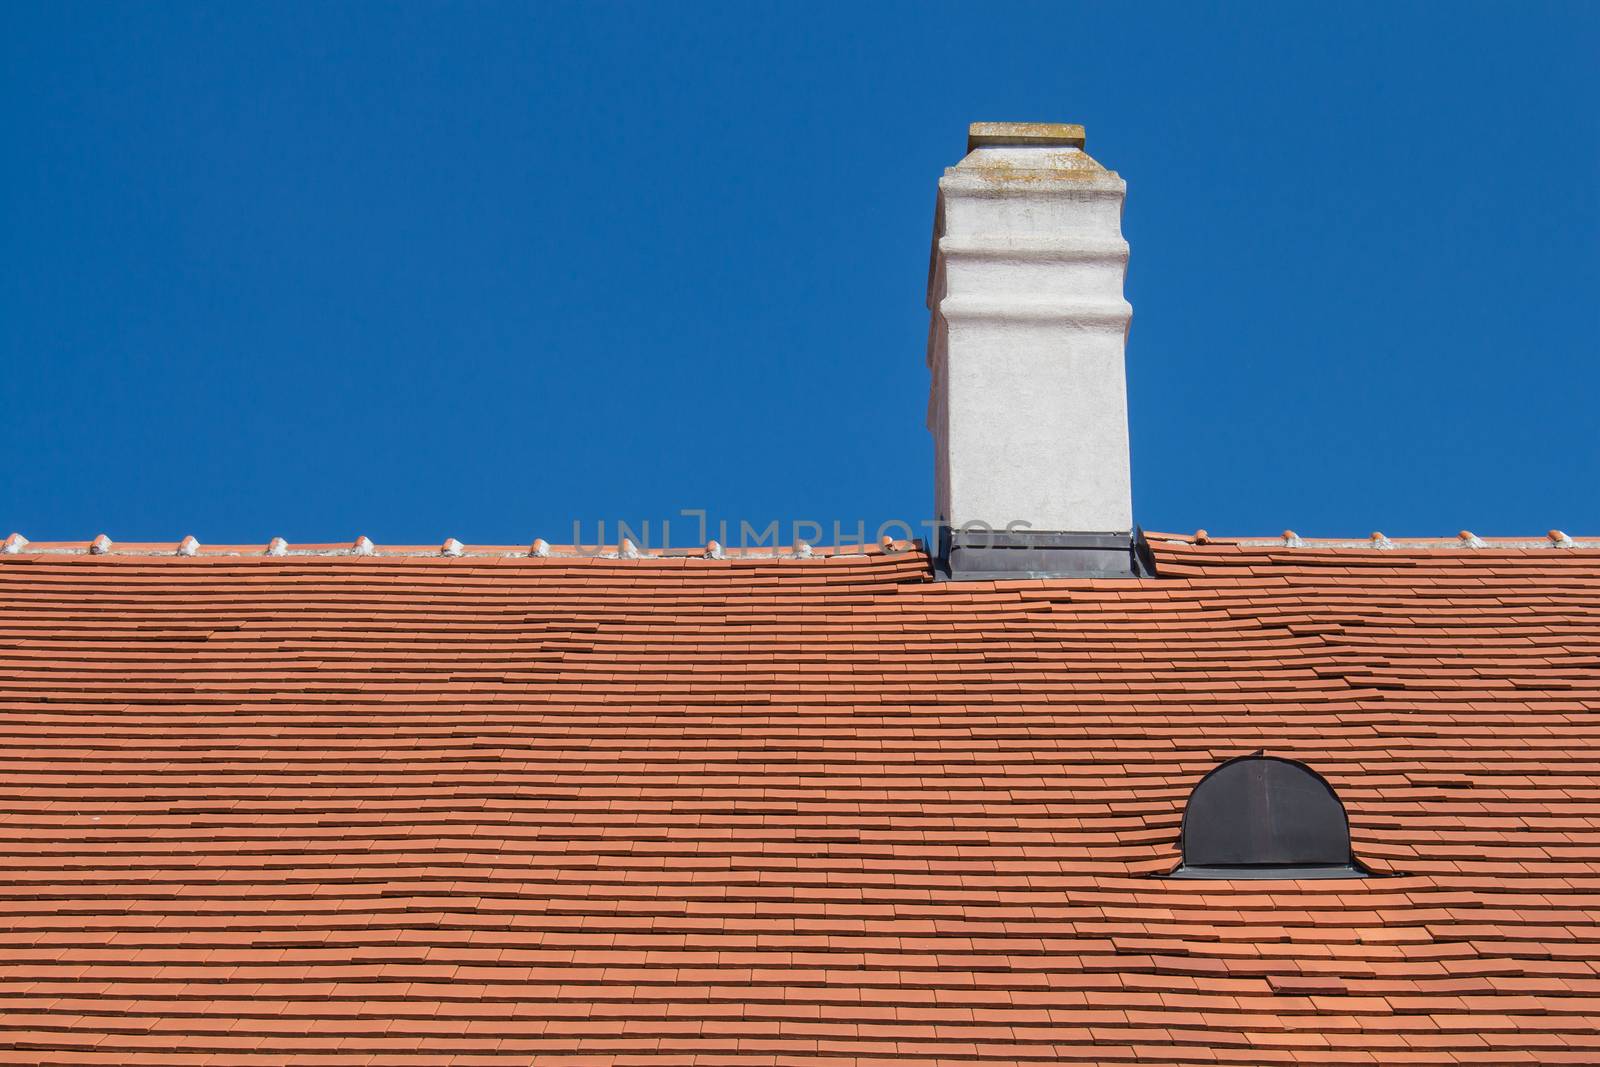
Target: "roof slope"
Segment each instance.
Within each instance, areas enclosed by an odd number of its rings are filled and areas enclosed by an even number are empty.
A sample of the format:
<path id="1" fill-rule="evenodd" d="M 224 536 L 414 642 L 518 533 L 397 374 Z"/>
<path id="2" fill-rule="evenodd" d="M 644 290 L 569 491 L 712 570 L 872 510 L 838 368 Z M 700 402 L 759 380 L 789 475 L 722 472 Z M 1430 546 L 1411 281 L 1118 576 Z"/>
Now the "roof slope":
<path id="1" fill-rule="evenodd" d="M 1351 1063 L 1596 1063 L 1600 1048 L 1600 550 L 1327 550 L 1157 543 L 1160 579 L 936 584 L 919 553 L 782 560 L 0 556 L 0 1005 L 0 1062 L 67 1064 L 672 1064 Z M 1256 749 L 1309 762 L 1349 806 L 1357 855 L 1390 878 L 1305 883 L 1168 881 L 1184 798 L 1219 760 Z"/>

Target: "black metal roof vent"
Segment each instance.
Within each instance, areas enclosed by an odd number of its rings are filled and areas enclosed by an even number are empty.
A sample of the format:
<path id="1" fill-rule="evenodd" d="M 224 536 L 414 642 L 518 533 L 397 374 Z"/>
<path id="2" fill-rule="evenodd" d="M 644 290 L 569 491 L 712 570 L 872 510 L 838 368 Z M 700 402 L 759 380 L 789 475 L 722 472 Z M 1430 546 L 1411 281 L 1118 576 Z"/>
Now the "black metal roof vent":
<path id="1" fill-rule="evenodd" d="M 1321 776 L 1299 762 L 1256 754 L 1225 761 L 1206 775 L 1191 793 L 1183 818 L 1181 842 L 1183 861 L 1172 877 L 1233 879 L 1268 878 L 1286 879 L 1363 877 L 1367 874 L 1352 854 L 1347 813 L 1332 788 Z"/>

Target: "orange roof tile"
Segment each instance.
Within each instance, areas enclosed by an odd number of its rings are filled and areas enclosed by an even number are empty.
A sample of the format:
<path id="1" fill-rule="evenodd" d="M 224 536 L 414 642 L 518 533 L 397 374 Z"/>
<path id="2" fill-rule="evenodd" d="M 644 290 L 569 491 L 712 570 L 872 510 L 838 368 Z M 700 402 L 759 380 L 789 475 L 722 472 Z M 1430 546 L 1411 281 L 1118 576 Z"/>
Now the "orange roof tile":
<path id="1" fill-rule="evenodd" d="M 252 549 L 26 545 L 0 556 L 0 865 L 0 1063 L 75 1064 L 997 1065 L 1048 1062 L 1183 1064 L 1595 1063 L 1600 1047 L 1600 550 L 1589 541 L 1341 547 L 1155 536 L 1158 579 L 934 583 L 920 551 L 819 554 L 815 558 L 621 559 L 481 551 L 269 556 Z M 1167 881 L 1187 792 L 1219 760 L 1259 749 L 1313 765 L 1346 801 L 1357 854 L 1383 878 L 1303 882 Z"/>

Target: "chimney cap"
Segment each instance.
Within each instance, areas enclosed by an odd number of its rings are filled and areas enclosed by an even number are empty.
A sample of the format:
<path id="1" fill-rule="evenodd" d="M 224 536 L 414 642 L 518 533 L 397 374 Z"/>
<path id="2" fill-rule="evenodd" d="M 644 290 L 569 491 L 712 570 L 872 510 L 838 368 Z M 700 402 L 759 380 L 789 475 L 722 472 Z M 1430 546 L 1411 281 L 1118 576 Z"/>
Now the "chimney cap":
<path id="1" fill-rule="evenodd" d="M 1083 148 L 1085 144 L 1085 129 L 1080 124 L 1008 122 L 976 122 L 969 125 L 968 151 L 987 146 L 1061 146 Z"/>

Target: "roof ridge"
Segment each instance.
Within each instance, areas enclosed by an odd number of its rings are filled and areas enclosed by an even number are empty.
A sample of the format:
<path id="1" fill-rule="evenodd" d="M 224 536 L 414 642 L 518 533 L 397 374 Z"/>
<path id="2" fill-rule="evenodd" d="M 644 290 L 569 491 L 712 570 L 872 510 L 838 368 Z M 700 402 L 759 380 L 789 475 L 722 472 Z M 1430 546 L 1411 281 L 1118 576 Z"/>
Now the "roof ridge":
<path id="1" fill-rule="evenodd" d="M 1147 537 L 1150 541 L 1178 547 L 1207 547 L 1399 550 L 1410 549 L 1447 549 L 1480 550 L 1552 548 L 1559 549 L 1600 549 L 1600 537 L 1574 538 L 1560 530 L 1550 530 L 1541 539 L 1524 536 L 1483 538 L 1465 529 L 1452 538 L 1391 538 L 1376 530 L 1367 538 L 1325 538 L 1303 537 L 1290 529 L 1276 537 L 1256 536 L 1216 537 L 1201 529 L 1192 534 L 1148 532 Z"/>
<path id="2" fill-rule="evenodd" d="M 896 541 L 885 537 L 881 542 L 822 546 L 802 542 L 786 546 L 726 547 L 714 541 L 701 548 L 641 548 L 627 538 L 616 544 L 584 545 L 551 545 L 540 538 L 527 545 L 466 545 L 452 536 L 439 545 L 378 545 L 363 535 L 350 544 L 317 543 L 295 546 L 278 536 L 261 545 L 233 544 L 203 545 L 191 534 L 175 542 L 113 542 L 105 533 L 83 542 L 31 542 L 19 533 L 12 533 L 2 545 L 0 555 L 74 556 L 252 558 L 417 558 L 567 560 L 596 559 L 641 562 L 693 559 L 713 561 L 769 560 L 820 561 L 903 555 L 910 557 L 927 556 L 921 541 Z"/>

